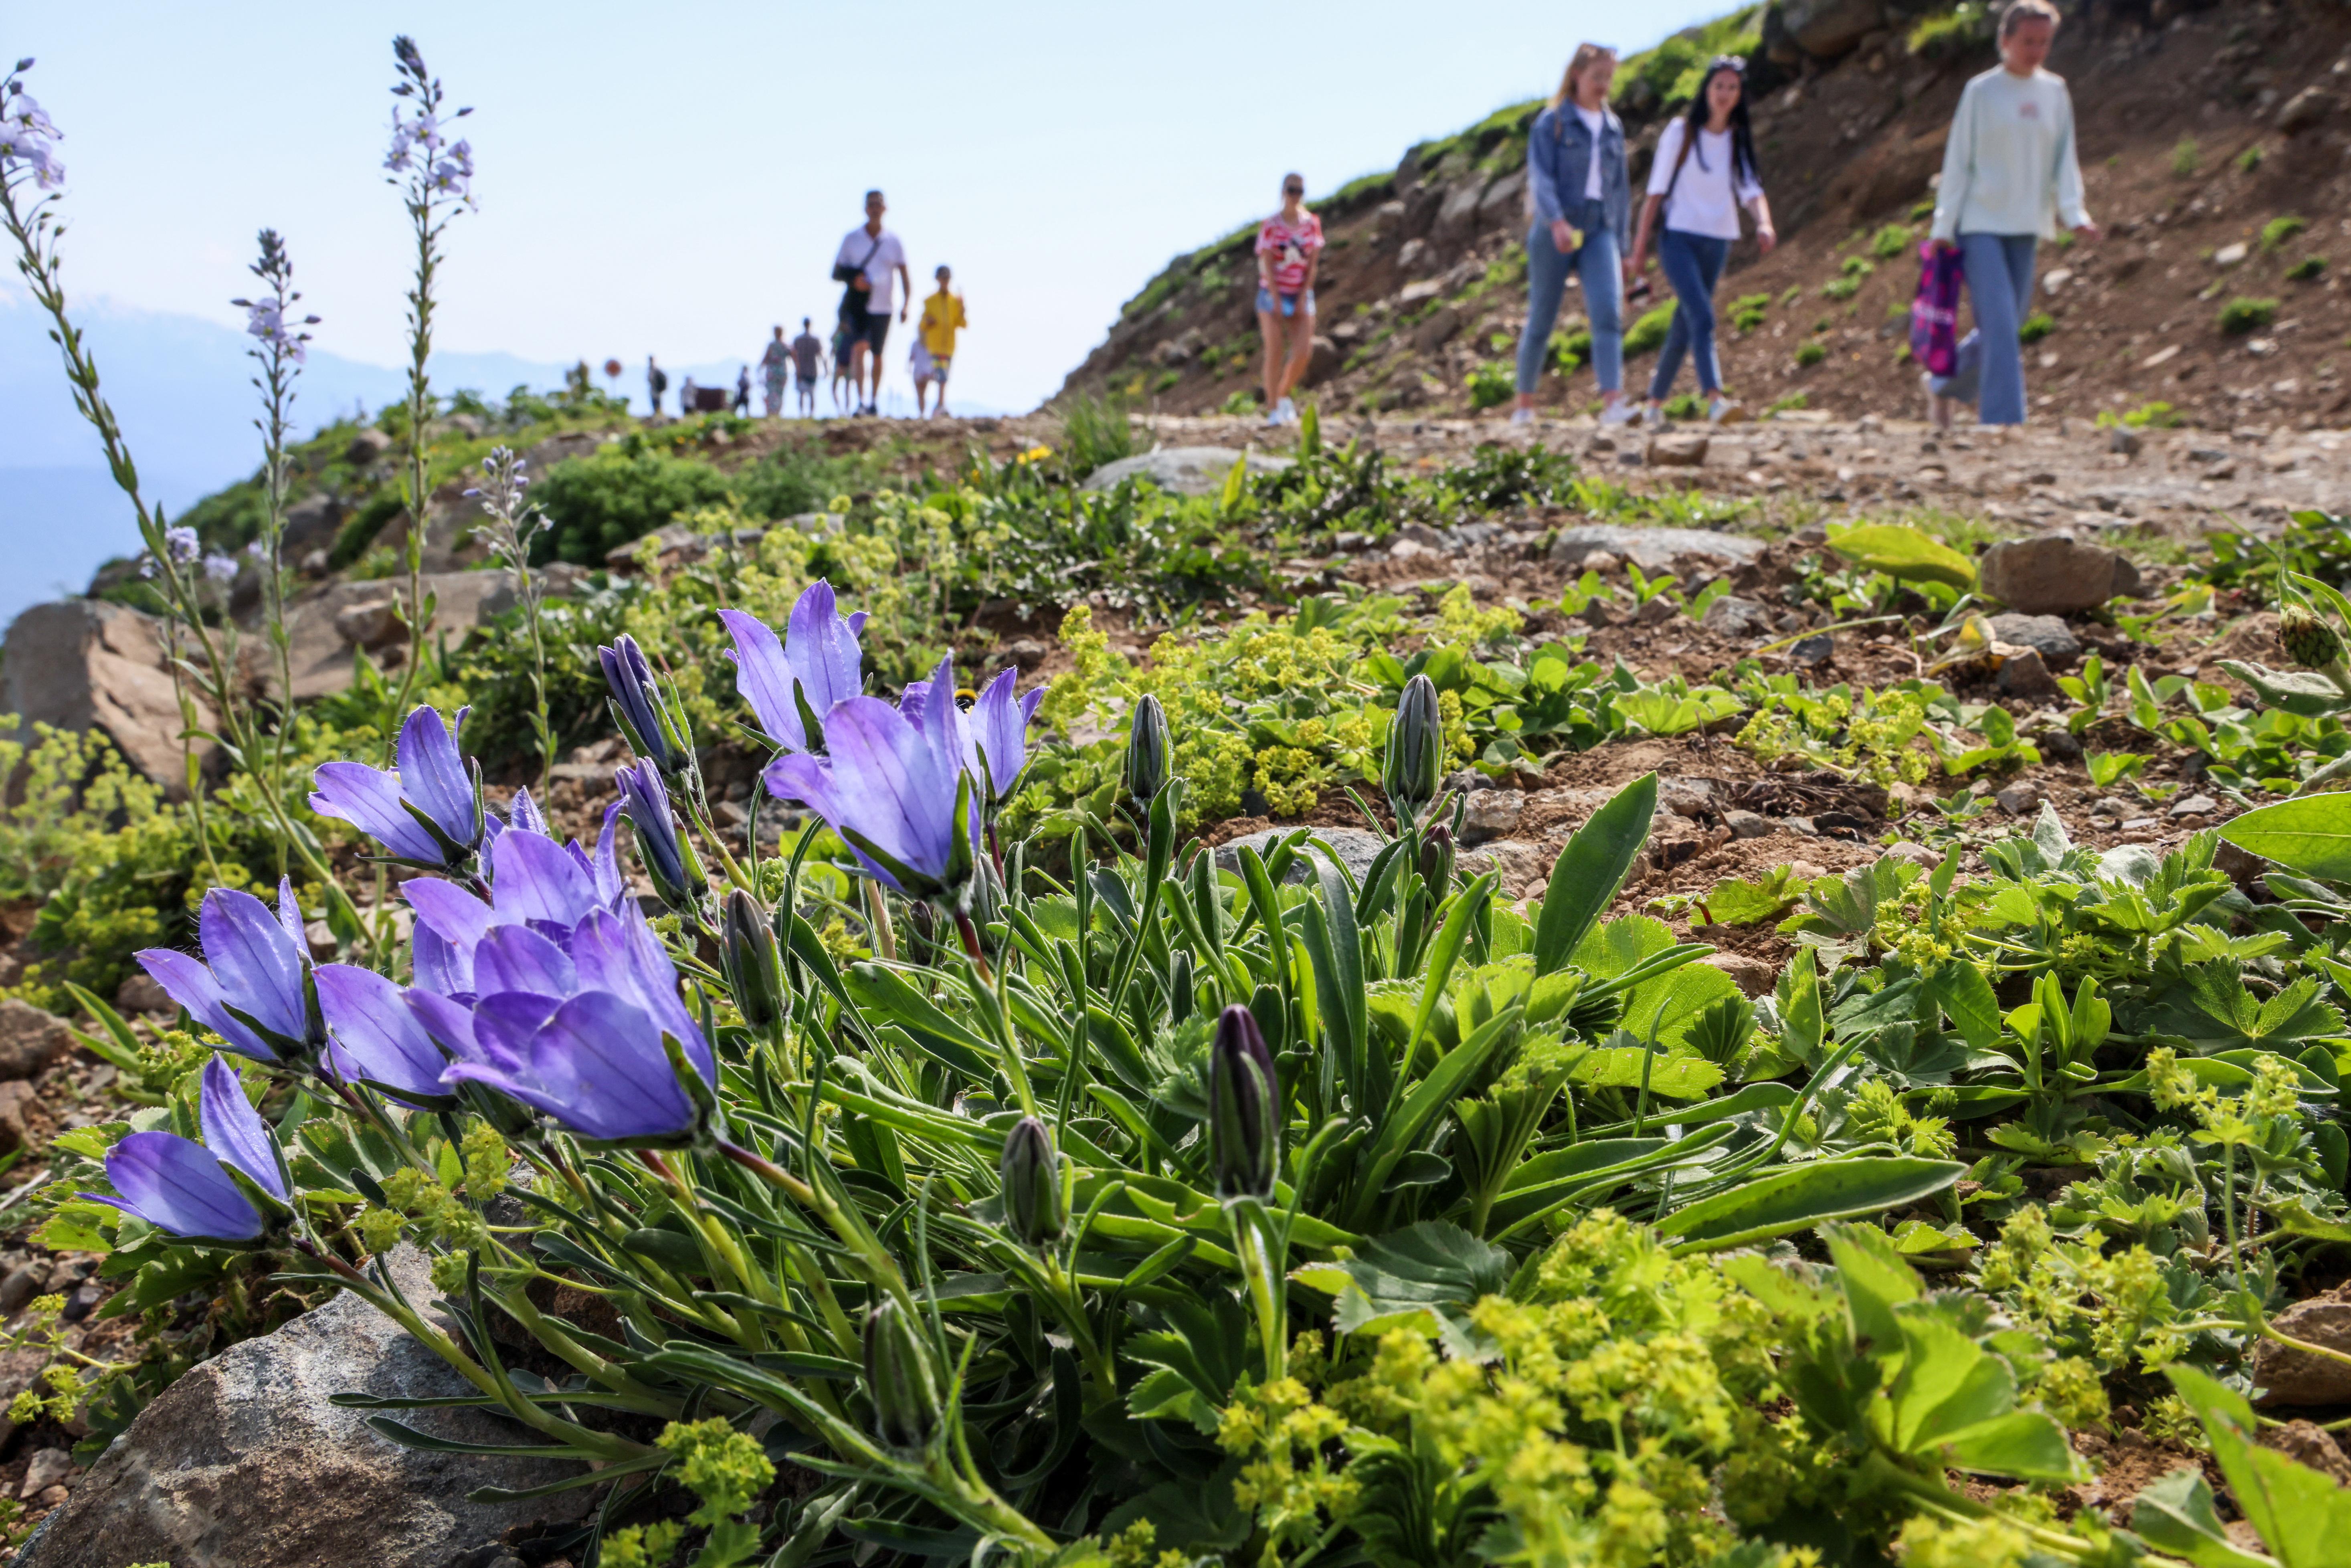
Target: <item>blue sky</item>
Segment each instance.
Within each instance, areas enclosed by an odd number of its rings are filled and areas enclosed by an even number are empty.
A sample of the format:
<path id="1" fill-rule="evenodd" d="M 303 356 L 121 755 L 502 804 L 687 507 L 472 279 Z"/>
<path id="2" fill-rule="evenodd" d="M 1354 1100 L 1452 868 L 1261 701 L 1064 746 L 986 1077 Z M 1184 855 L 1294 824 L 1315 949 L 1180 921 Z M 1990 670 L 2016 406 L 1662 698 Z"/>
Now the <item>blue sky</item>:
<path id="1" fill-rule="evenodd" d="M 1283 171 L 1301 169 L 1315 193 L 1394 162 L 1406 146 L 1550 88 L 1579 38 L 1637 47 L 1726 6 L 1687 0 L 1646 5 L 1495 0 L 1459 14 L 1422 4 L 1365 4 L 1323 14 L 1216 0 L 1181 9 L 1063 4 L 751 5 L 209 4 L 87 0 L 13 13 L 0 51 L 38 57 L 30 87 L 65 132 L 68 285 L 78 298 L 235 325 L 256 230 L 286 234 L 325 350 L 381 366 L 401 359 L 406 222 L 380 167 L 387 137 L 392 33 L 412 33 L 469 118 L 480 208 L 451 225 L 438 328 L 443 348 L 547 364 L 618 357 L 635 370 L 649 350 L 680 365 L 755 354 L 771 322 L 831 313 L 830 260 L 869 185 L 884 187 L 919 279 L 941 260 L 954 265 L 973 321 L 956 364 L 956 391 L 978 404 L 1027 409 L 1050 394 L 1164 261 L 1273 204 Z M 0 469 L 88 466 L 96 451 L 0 433 Z M 14 508 L 0 514 L 0 538 L 37 523 Z M 0 377 L 49 373 L 12 354 Z M 894 380 L 904 381 L 902 336 L 888 355 Z"/>

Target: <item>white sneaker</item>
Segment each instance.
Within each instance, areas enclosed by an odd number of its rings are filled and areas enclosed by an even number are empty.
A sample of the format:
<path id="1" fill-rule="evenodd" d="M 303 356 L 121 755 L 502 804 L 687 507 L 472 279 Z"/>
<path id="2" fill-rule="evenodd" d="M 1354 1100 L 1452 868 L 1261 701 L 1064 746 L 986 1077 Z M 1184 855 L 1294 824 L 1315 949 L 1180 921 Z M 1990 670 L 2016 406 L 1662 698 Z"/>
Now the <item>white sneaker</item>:
<path id="1" fill-rule="evenodd" d="M 1725 396 L 1718 396 L 1710 402 L 1707 415 L 1708 422 L 1719 425 L 1743 423 L 1747 417 L 1746 411 L 1737 400 Z"/>
<path id="2" fill-rule="evenodd" d="M 1630 423 L 1639 417 L 1639 407 L 1631 399 L 1621 397 L 1605 404 L 1597 421 L 1603 428 Z"/>
<path id="3" fill-rule="evenodd" d="M 1530 425 L 1535 423 L 1535 413 L 1531 407 L 1514 407 L 1508 422 L 1513 425 Z"/>
<path id="4" fill-rule="evenodd" d="M 1275 411 L 1279 423 L 1285 424 L 1296 423 L 1299 417 L 1292 399 L 1286 395 L 1279 401 Z"/>
<path id="5" fill-rule="evenodd" d="M 1280 405 L 1267 409 L 1262 420 L 1262 424 L 1267 427 L 1279 426 L 1282 422 Z"/>

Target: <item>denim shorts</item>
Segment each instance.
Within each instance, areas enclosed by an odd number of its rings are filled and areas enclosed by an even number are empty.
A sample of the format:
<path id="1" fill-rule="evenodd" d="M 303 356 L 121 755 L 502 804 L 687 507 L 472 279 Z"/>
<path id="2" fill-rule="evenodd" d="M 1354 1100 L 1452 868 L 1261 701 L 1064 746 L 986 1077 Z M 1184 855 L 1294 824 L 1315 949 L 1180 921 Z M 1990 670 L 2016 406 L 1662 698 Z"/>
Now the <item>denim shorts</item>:
<path id="1" fill-rule="evenodd" d="M 1310 316 L 1315 312 L 1314 292 L 1311 287 L 1300 294 L 1284 292 L 1279 295 L 1280 304 L 1279 314 L 1285 318 L 1294 317 L 1302 302 L 1304 311 Z M 1256 297 L 1256 309 L 1260 313 L 1276 314 L 1275 293 L 1260 285 Z"/>

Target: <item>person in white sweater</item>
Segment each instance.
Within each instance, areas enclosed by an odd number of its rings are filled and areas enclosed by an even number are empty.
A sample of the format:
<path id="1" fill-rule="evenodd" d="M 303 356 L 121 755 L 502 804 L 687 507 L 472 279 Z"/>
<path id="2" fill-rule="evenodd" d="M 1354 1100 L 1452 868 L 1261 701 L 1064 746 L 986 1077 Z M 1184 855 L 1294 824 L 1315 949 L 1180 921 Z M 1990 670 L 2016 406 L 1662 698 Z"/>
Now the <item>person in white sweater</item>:
<path id="1" fill-rule="evenodd" d="M 1926 377 L 1930 415 L 1938 427 L 1948 428 L 1957 402 L 1976 400 L 1980 424 L 2020 425 L 2027 416 L 2019 329 L 2030 300 L 2038 241 L 2061 223 L 2084 241 L 2096 241 L 2102 233 L 2085 210 L 2071 99 L 2064 80 L 2043 68 L 2060 19 L 2050 0 L 2013 0 L 2001 16 L 1999 31 L 2001 65 L 1968 81 L 1949 133 L 1931 233 L 1938 248 L 1960 251 L 1975 321 L 1951 377 Z"/>

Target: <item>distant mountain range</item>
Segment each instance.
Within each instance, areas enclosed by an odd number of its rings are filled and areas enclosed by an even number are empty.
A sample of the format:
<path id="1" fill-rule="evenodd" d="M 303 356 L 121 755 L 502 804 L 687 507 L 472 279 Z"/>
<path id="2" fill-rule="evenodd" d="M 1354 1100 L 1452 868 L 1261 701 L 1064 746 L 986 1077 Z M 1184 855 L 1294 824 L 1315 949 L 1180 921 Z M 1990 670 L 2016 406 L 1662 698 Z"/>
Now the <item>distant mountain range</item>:
<path id="1" fill-rule="evenodd" d="M 47 336 L 47 319 L 20 294 L 0 289 L 0 627 L 31 604 L 82 591 L 99 564 L 140 548 L 131 509 L 110 478 L 96 434 L 75 410 L 57 350 Z M 77 318 L 137 463 L 143 492 L 172 514 L 259 466 L 249 339 L 235 328 L 193 317 L 139 310 L 101 300 L 78 308 Z M 313 350 L 299 383 L 297 429 L 305 434 L 339 416 L 376 412 L 405 394 L 405 371 Z M 432 360 L 434 383 L 443 393 L 466 388 L 500 399 L 516 387 L 559 388 L 566 366 L 530 361 L 510 354 L 448 352 Z M 739 361 L 666 366 L 674 382 L 687 375 L 705 384 L 732 384 Z M 632 366 L 617 384 L 643 410 L 642 366 Z M 998 412 L 958 406 L 957 413 Z"/>

